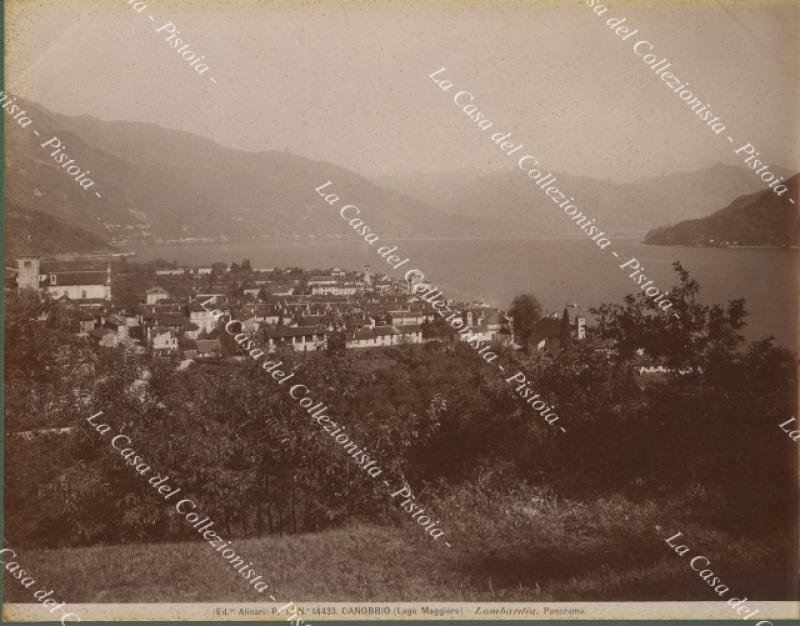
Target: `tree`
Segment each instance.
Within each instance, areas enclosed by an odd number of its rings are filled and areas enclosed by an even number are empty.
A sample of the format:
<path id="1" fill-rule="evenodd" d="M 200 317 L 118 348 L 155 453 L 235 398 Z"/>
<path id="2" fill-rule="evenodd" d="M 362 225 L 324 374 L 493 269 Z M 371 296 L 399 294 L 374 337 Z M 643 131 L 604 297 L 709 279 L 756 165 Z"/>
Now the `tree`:
<path id="1" fill-rule="evenodd" d="M 49 426 L 62 426 L 70 420 L 63 412 L 79 383 L 84 381 L 84 364 L 91 359 L 86 343 L 77 338 L 78 321 L 76 309 L 55 301 L 49 295 L 41 295 L 27 289 L 18 294 L 12 292 L 6 295 L 5 333 L 7 350 L 5 357 L 5 400 L 7 432 Z"/>
<path id="2" fill-rule="evenodd" d="M 212 264 L 212 271 L 209 277 L 210 284 L 219 279 L 223 277 L 228 271 L 228 267 L 227 263 L 221 262 L 216 262 Z"/>
<path id="3" fill-rule="evenodd" d="M 562 349 L 565 349 L 570 346 L 571 342 L 571 328 L 567 306 L 566 308 L 565 306 L 562 317 L 562 321 L 560 333 L 560 344 Z"/>
<path id="4" fill-rule="evenodd" d="M 530 294 L 524 294 L 515 297 L 513 301 L 509 312 L 513 320 L 514 331 L 518 341 L 521 345 L 526 346 L 535 325 L 542 318 L 542 308 L 536 297 Z"/>
<path id="5" fill-rule="evenodd" d="M 674 265 L 681 284 L 671 290 L 667 299 L 674 304 L 667 313 L 642 294 L 626 296 L 623 304 L 605 304 L 591 310 L 597 317 L 596 336 L 607 341 L 610 347 L 609 360 L 621 368 L 635 369 L 635 358 L 639 350 L 653 361 L 665 365 L 670 373 L 664 379 L 646 385 L 646 408 L 637 420 L 637 429 L 641 434 L 634 446 L 641 455 L 635 464 L 643 474 L 647 473 L 673 488 L 703 479 L 715 487 L 731 490 L 741 510 L 770 510 L 767 501 L 786 503 L 788 486 L 797 475 L 789 459 L 776 451 L 773 432 L 780 421 L 794 411 L 797 388 L 795 356 L 786 349 L 774 346 L 771 337 L 746 346 L 739 331 L 744 327 L 747 313 L 742 299 L 731 300 L 726 306 L 702 304 L 697 298 L 701 287 L 677 261 Z"/>
<path id="6" fill-rule="evenodd" d="M 242 262 L 240 267 L 242 271 L 252 272 L 252 268 L 251 263 L 249 259 L 245 258 Z"/>
<path id="7" fill-rule="evenodd" d="M 697 298 L 701 287 L 677 261 L 673 265 L 680 278 L 680 286 L 673 288 L 667 299 L 675 305 L 666 313 L 642 293 L 626 296 L 623 304 L 605 304 L 589 310 L 597 316 L 597 336 L 612 341 L 621 357 L 628 360 L 641 348 L 649 356 L 675 369 L 696 370 L 707 368 L 715 358 L 725 360 L 743 344 L 744 338 L 739 332 L 745 325 L 746 313 L 743 299 L 731 300 L 726 307 L 702 304 Z"/>
<path id="8" fill-rule="evenodd" d="M 327 349 L 330 354 L 344 354 L 346 347 L 346 336 L 344 330 L 338 329 L 329 334 L 327 345 Z"/>

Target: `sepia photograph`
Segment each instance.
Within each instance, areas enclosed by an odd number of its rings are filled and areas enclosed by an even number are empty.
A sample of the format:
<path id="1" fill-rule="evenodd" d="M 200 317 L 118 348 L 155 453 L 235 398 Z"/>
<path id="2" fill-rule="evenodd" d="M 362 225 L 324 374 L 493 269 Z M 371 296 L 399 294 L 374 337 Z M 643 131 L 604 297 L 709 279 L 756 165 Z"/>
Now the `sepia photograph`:
<path id="1" fill-rule="evenodd" d="M 798 341 L 800 234 L 800 4 L 795 0 L 109 0 L 10 0 L 4 3 L 4 109 L 3 470 L 3 622 L 268 621 L 304 626 L 327 621 L 741 620 L 749 626 L 800 623 Z"/>

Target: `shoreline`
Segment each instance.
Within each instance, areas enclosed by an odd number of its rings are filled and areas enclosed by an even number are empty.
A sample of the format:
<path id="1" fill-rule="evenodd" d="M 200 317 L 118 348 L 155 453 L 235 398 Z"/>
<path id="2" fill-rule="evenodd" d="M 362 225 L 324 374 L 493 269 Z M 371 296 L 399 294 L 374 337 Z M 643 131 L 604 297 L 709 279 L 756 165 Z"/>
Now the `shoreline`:
<path id="1" fill-rule="evenodd" d="M 797 251 L 800 250 L 800 246 L 782 245 L 758 245 L 760 244 L 745 245 L 741 244 L 737 245 L 717 245 L 699 244 L 677 243 L 650 243 L 642 241 L 642 245 L 653 246 L 672 247 L 691 248 L 714 249 L 760 249 L 779 250 L 784 249 Z"/>

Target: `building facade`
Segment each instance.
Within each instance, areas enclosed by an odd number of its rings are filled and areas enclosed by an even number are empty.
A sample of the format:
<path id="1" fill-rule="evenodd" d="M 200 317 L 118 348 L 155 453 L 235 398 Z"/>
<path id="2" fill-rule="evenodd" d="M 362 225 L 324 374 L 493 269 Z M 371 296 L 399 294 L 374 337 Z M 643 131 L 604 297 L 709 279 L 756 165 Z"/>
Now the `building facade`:
<path id="1" fill-rule="evenodd" d="M 46 272 L 41 268 L 41 257 L 27 256 L 17 258 L 17 283 L 18 289 L 32 289 L 36 291 L 45 291 L 54 298 L 65 298 L 77 301 L 110 301 L 112 296 L 111 287 L 111 269 L 110 264 L 105 272 L 99 271 L 76 271 L 62 272 L 54 271 Z"/>

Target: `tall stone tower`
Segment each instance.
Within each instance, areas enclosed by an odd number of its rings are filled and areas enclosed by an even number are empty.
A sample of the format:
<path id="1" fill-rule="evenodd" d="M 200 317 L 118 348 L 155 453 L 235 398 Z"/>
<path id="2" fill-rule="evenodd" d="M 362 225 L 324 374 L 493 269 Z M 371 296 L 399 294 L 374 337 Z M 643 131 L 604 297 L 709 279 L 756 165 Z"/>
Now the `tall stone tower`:
<path id="1" fill-rule="evenodd" d="M 106 280 L 104 286 L 104 300 L 110 301 L 112 296 L 111 291 L 112 282 L 111 281 L 111 267 L 110 262 L 107 267 L 107 271 Z"/>
<path id="2" fill-rule="evenodd" d="M 27 288 L 39 291 L 40 285 L 39 279 L 40 273 L 40 258 L 35 256 L 25 256 L 17 258 L 18 269 L 17 284 L 19 290 Z"/>

